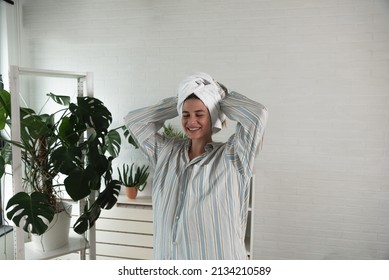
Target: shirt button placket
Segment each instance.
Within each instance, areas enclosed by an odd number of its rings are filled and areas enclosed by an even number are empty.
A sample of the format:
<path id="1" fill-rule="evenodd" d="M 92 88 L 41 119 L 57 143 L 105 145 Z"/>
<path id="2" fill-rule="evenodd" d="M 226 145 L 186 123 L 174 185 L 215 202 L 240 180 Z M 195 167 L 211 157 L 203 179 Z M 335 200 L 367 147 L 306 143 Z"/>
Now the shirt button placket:
<path id="1" fill-rule="evenodd" d="M 182 182 L 184 182 L 182 189 L 181 189 L 178 201 L 177 207 L 176 214 L 173 224 L 173 230 L 172 247 L 173 259 L 177 259 L 177 250 L 178 252 L 177 244 L 178 246 L 177 237 L 177 230 L 178 224 L 182 210 L 183 206 L 186 189 L 188 177 L 187 179 L 187 167 L 189 166 L 186 166 L 183 173 L 182 178 Z"/>
<path id="2" fill-rule="evenodd" d="M 177 230 L 179 219 L 179 214 L 181 210 L 181 206 L 182 202 L 181 203 L 182 197 L 180 196 L 178 205 L 177 210 L 176 217 L 175 215 L 173 224 L 172 247 L 172 255 L 173 259 L 176 259 L 177 257 Z"/>

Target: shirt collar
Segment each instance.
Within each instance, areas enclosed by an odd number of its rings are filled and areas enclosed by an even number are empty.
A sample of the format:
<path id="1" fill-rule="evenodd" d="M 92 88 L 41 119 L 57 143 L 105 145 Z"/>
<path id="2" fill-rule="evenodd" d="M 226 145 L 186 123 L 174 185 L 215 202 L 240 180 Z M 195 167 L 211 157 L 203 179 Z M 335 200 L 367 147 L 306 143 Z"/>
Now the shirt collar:
<path id="1" fill-rule="evenodd" d="M 204 148 L 207 153 L 211 152 L 213 150 L 222 145 L 222 143 L 216 142 L 209 142 L 211 143 L 207 143 Z M 191 144 L 191 140 L 189 138 L 188 141 L 185 142 L 185 146 L 186 150 L 189 150 L 189 148 Z"/>

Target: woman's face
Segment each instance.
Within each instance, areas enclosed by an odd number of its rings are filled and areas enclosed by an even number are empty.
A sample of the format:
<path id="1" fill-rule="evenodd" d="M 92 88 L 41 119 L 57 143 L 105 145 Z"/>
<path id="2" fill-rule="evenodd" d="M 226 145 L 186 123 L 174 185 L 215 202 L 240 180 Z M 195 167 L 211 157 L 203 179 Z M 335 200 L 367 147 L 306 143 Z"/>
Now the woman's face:
<path id="1" fill-rule="evenodd" d="M 212 131 L 211 118 L 208 109 L 200 99 L 190 98 L 185 101 L 183 105 L 182 119 L 181 120 L 183 129 L 190 139 L 204 139 L 209 142 L 209 139 L 212 135 Z"/>

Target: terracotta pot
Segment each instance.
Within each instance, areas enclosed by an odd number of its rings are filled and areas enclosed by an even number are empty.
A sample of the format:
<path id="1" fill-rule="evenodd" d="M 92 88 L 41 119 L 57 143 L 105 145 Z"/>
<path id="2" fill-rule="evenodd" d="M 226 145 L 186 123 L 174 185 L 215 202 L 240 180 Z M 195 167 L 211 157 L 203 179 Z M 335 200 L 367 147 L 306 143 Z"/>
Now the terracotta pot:
<path id="1" fill-rule="evenodd" d="M 137 197 L 138 189 L 136 187 L 126 186 L 125 185 L 125 190 L 126 194 L 129 199 L 135 199 Z"/>

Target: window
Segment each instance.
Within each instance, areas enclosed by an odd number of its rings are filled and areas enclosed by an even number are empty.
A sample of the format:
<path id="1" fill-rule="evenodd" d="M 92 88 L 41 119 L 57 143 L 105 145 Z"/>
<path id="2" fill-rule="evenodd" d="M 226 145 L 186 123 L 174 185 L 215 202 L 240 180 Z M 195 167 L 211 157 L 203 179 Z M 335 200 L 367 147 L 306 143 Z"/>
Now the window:
<path id="1" fill-rule="evenodd" d="M 3 43 L 4 39 L 3 38 L 4 35 L 3 24 L 4 26 L 3 21 L 4 17 L 3 16 L 3 7 L 4 3 L 0 3 L 0 82 L 2 82 L 1 76 L 3 68 Z M 2 188 L 2 180 L 0 180 L 0 228 L 3 224 L 3 205 Z M 1 140 L 0 143 L 0 149 L 3 147 L 2 142 Z M 2 234 L 0 230 L 0 232 L 0 237 Z"/>

